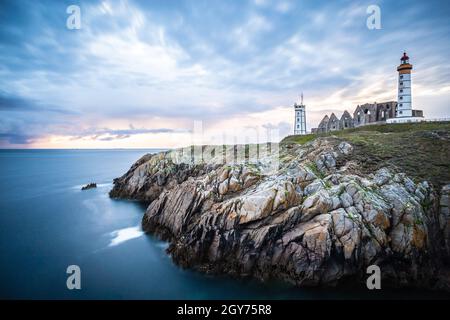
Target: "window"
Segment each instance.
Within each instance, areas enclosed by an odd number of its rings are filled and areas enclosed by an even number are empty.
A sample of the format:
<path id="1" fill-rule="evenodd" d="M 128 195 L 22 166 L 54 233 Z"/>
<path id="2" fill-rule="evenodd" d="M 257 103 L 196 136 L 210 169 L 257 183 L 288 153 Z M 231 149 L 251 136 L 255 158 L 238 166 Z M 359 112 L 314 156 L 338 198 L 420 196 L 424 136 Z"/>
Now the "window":
<path id="1" fill-rule="evenodd" d="M 399 82 L 401 83 L 399 84 L 403 86 L 403 82 Z"/>
<path id="2" fill-rule="evenodd" d="M 400 100 L 403 100 L 403 96 L 402 97 L 401 95 Z"/>
<path id="3" fill-rule="evenodd" d="M 401 107 L 404 105 L 402 104 L 398 105 Z"/>
<path id="4" fill-rule="evenodd" d="M 400 79 L 403 79 L 403 75 L 400 75 Z"/>
<path id="5" fill-rule="evenodd" d="M 399 111 L 400 114 L 402 114 L 402 111 Z"/>
<path id="6" fill-rule="evenodd" d="M 403 93 L 403 89 L 400 89 L 400 93 Z"/>

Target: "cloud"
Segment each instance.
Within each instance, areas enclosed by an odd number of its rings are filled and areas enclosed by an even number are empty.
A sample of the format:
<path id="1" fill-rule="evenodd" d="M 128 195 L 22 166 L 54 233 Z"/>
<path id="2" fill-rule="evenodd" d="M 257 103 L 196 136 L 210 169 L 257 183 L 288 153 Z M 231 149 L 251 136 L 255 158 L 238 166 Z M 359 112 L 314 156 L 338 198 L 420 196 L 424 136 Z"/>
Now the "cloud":
<path id="1" fill-rule="evenodd" d="M 16 96 L 12 96 L 0 91 L 0 111 L 13 112 L 50 112 L 66 114 L 75 114 L 75 112 L 70 110 L 66 110 L 53 106 L 43 104 L 38 101 L 21 97 Z"/>
<path id="2" fill-rule="evenodd" d="M 120 129 L 98 128 L 90 128 L 82 131 L 82 132 L 72 136 L 72 139 L 87 139 L 103 141 L 109 141 L 125 139 L 130 137 L 134 135 L 149 134 L 170 133 L 177 133 L 190 132 L 190 130 L 184 129 L 155 128 L 151 129 L 143 128 L 134 128 L 131 124 L 129 129 Z"/>
<path id="3" fill-rule="evenodd" d="M 269 31 L 273 28 L 271 24 L 264 16 L 253 14 L 248 19 L 245 23 L 239 26 L 230 34 L 232 41 L 236 43 L 240 49 L 249 49 L 250 45 L 254 43 L 257 36 L 261 36 L 265 32 Z"/>
<path id="4" fill-rule="evenodd" d="M 270 1 L 268 0 L 253 0 L 254 4 L 257 6 L 266 6 L 268 5 Z"/>
<path id="5" fill-rule="evenodd" d="M 281 1 L 277 3 L 275 7 L 275 10 L 279 12 L 284 13 L 288 12 L 292 7 L 293 6 L 291 2 L 287 1 Z"/>
<path id="6" fill-rule="evenodd" d="M 185 128 L 194 120 L 204 120 L 207 126 L 226 130 L 223 119 L 246 119 L 291 105 L 301 91 L 305 91 L 308 127 L 314 127 L 327 110 L 343 111 L 361 103 L 396 99 L 396 66 L 403 50 L 408 50 L 414 65 L 413 92 L 427 113 L 426 97 L 433 97 L 433 116 L 450 116 L 445 100 L 449 93 L 450 77 L 445 58 L 450 51 L 448 16 L 450 6 L 431 1 L 409 1 L 381 2 L 383 30 L 368 30 L 365 24 L 367 16 L 364 5 L 341 1 L 314 1 L 306 2 L 265 0 L 204 2 L 200 1 L 152 2 L 133 0 L 107 0 L 99 2 L 81 1 L 82 27 L 79 31 L 65 29 L 66 3 L 62 1 L 36 2 L 1 1 L 0 7 L 0 138 L 2 147 L 8 142 L 35 142 L 44 137 L 72 137 L 68 145 L 74 145 L 78 140 L 94 142 L 103 147 L 108 142 L 128 142 L 145 135 L 169 136 L 173 132 L 159 130 Z M 293 121 L 286 110 L 286 118 L 275 123 Z M 127 129 L 128 123 L 134 123 L 139 129 Z M 240 122 L 242 126 L 252 124 Z"/>
<path id="7" fill-rule="evenodd" d="M 0 148 L 2 145 L 2 140 L 7 142 L 8 144 L 15 145 L 25 145 L 30 143 L 34 140 L 32 136 L 28 136 L 24 134 L 19 133 L 15 133 L 9 132 L 11 133 L 0 133 Z"/>

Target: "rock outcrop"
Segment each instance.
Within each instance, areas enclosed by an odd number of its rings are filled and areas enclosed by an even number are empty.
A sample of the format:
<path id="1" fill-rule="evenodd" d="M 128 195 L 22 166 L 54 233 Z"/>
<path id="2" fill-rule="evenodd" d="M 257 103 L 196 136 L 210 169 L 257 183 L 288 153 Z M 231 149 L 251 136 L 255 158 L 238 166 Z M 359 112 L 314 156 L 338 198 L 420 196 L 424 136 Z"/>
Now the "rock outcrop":
<path id="1" fill-rule="evenodd" d="M 225 273 L 241 276 L 252 276 L 262 279 L 277 278 L 299 285 L 333 285 L 344 281 L 365 282 L 367 267 L 375 264 L 381 268 L 383 279 L 393 286 L 443 287 L 442 270 L 447 270 L 446 257 L 449 253 L 450 232 L 449 205 L 450 186 L 445 187 L 438 193 L 428 181 L 414 181 L 406 175 L 391 168 L 382 168 L 368 175 L 358 170 L 359 163 L 352 159 L 353 146 L 348 142 L 329 137 L 316 139 L 304 145 L 281 146 L 278 152 L 256 158 L 249 156 L 242 164 L 232 159 L 226 162 L 195 163 L 190 156 L 178 150 L 145 156 L 134 164 L 124 176 L 115 180 L 110 196 L 148 201 L 149 205 L 142 221 L 145 230 L 170 241 L 169 251 L 175 262 L 182 266 L 213 273 Z"/>
<path id="2" fill-rule="evenodd" d="M 88 190 L 90 189 L 97 188 L 97 184 L 95 183 L 89 183 L 87 184 L 83 186 L 82 186 L 81 190 Z"/>

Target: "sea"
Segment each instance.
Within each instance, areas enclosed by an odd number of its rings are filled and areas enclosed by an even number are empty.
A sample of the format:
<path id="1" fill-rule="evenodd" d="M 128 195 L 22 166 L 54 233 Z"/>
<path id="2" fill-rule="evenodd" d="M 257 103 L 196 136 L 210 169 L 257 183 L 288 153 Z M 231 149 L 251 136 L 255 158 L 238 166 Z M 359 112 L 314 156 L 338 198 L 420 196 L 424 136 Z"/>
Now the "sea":
<path id="1" fill-rule="evenodd" d="M 427 298 L 449 298 L 446 294 L 417 290 L 378 290 L 338 288 L 328 289 L 299 288 L 280 282 L 262 282 L 251 279 L 238 279 L 227 276 L 207 275 L 175 265 L 166 251 L 168 244 L 142 231 L 141 220 L 146 208 L 144 204 L 134 201 L 111 199 L 108 194 L 112 187 L 113 179 L 124 174 L 136 160 L 145 154 L 162 151 L 155 149 L 115 149 L 111 150 L 0 150 L 0 299 L 330 299 L 393 298 L 404 299 Z M 69 289 L 68 278 L 72 276 L 69 266 L 77 266 L 79 270 L 79 289 Z M 91 182 L 97 183 L 97 188 L 82 191 L 80 187 Z"/>

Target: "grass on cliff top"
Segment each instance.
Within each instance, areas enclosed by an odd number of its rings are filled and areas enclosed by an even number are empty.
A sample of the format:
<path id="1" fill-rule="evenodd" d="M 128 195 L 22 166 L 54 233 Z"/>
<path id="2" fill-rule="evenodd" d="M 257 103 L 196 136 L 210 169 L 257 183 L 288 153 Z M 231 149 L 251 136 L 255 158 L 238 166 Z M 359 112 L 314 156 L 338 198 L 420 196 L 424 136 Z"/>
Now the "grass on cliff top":
<path id="1" fill-rule="evenodd" d="M 343 130 L 325 134 L 313 134 L 301 136 L 290 136 L 283 139 L 282 144 L 304 144 L 318 137 L 330 137 L 348 141 L 355 146 L 355 151 L 351 157 L 359 162 L 362 172 L 372 172 L 386 166 L 392 167 L 413 177 L 416 181 L 427 180 L 439 187 L 450 182 L 450 122 L 425 122 L 421 123 L 391 124 L 373 125 Z"/>

